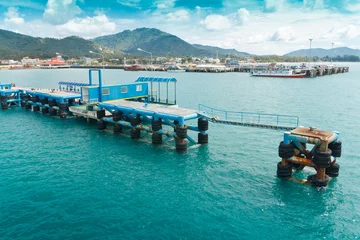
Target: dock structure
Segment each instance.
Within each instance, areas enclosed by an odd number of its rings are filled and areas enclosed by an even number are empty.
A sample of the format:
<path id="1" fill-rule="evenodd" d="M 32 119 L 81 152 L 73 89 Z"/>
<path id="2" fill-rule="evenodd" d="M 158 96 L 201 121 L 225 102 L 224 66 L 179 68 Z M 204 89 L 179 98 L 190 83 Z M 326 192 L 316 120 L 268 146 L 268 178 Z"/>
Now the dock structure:
<path id="1" fill-rule="evenodd" d="M 158 145 L 163 144 L 164 140 L 175 140 L 175 149 L 180 152 L 186 151 L 189 146 L 193 148 L 208 143 L 208 120 L 199 115 L 197 110 L 187 109 L 178 107 L 176 100 L 176 86 L 177 80 L 173 78 L 147 77 L 140 77 L 132 83 L 125 84 L 103 85 L 101 70 L 92 68 L 89 72 L 89 83 L 65 82 L 59 82 L 59 89 L 24 88 L 15 86 L 11 84 L 0 84 L 0 90 L 2 109 L 6 110 L 12 106 L 19 106 L 34 112 L 39 112 L 64 119 L 71 115 L 76 118 L 83 117 L 89 121 L 92 119 L 97 121 L 98 130 L 104 130 L 111 125 L 114 133 L 121 134 L 130 131 L 131 139 L 138 139 L 145 135 L 151 134 L 151 143 Z M 190 125 L 188 121 L 198 119 L 198 126 Z M 97 73 L 98 82 L 93 83 L 93 72 Z M 197 140 L 192 134 L 197 132 Z"/>
<path id="2" fill-rule="evenodd" d="M 319 130 L 311 127 L 307 128 L 303 127 L 299 127 L 291 131 L 284 133 L 284 138 L 282 142 L 280 142 L 279 149 L 279 156 L 282 160 L 277 165 L 277 177 L 284 179 L 288 179 L 307 184 L 311 184 L 317 187 L 326 187 L 331 179 L 337 176 L 338 178 L 340 166 L 337 162 L 337 158 L 341 157 L 342 145 L 341 141 L 339 141 L 339 132 L 334 131 L 334 132 L 323 130 Z M 310 176 L 305 180 L 300 180 L 292 177 L 292 173 L 303 169 L 305 167 L 315 168 L 316 174 Z M 307 147 L 308 143 L 312 148 Z"/>
<path id="3" fill-rule="evenodd" d="M 98 130 L 104 131 L 109 128 L 114 134 L 128 135 L 135 140 L 150 138 L 152 144 L 166 146 L 180 152 L 206 144 L 209 140 L 208 134 L 209 122 L 236 126 L 253 127 L 277 130 L 285 130 L 283 141 L 279 144 L 279 155 L 282 159 L 277 166 L 277 177 L 284 179 L 290 179 L 297 182 L 306 183 L 321 187 L 326 186 L 331 178 L 338 176 L 339 166 L 336 161 L 341 155 L 341 143 L 339 139 L 339 133 L 309 128 L 299 127 L 299 120 L 298 116 L 231 111 L 216 109 L 200 104 L 197 110 L 178 107 L 176 99 L 176 88 L 177 80 L 173 78 L 149 77 L 138 77 L 134 82 L 125 84 L 103 85 L 101 70 L 89 69 L 89 83 L 65 82 L 59 82 L 59 89 L 26 88 L 18 87 L 13 84 L 0 84 L 1 105 L 3 110 L 18 106 L 31 111 L 65 119 L 71 116 L 75 118 L 85 118 L 88 122 L 96 120 Z M 306 180 L 296 179 L 292 175 L 306 166 L 316 169 L 316 174 L 311 176 Z M 98 82 L 93 81 L 93 72 L 97 73 Z M 307 149 L 307 145 L 313 145 L 312 149 Z"/>

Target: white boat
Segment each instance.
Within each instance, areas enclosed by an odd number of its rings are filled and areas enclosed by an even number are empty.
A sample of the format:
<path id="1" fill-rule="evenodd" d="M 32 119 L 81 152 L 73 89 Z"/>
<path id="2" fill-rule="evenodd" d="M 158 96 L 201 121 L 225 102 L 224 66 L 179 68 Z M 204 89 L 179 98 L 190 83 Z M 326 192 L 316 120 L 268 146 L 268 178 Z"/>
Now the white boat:
<path id="1" fill-rule="evenodd" d="M 176 66 L 170 66 L 167 68 L 167 72 L 176 73 L 182 72 L 186 72 L 186 69 L 183 69 L 178 66 L 174 65 Z"/>
<path id="2" fill-rule="evenodd" d="M 288 69 L 284 70 L 255 70 L 251 72 L 251 76 L 258 77 L 266 77 L 283 78 L 304 78 L 306 75 L 306 73 L 299 73 L 291 69 Z"/>

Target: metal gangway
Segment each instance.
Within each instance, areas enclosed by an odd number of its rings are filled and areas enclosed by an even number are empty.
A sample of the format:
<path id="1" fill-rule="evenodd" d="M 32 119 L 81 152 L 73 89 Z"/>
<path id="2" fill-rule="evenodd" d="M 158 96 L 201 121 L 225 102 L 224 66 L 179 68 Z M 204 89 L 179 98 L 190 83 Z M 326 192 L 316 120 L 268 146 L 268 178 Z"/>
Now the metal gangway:
<path id="1" fill-rule="evenodd" d="M 198 114 L 212 122 L 217 123 L 231 125 L 236 125 L 241 126 L 262 128 L 278 130 L 285 130 L 287 131 L 295 129 L 299 124 L 299 116 L 284 115 L 274 114 L 269 114 L 250 112 L 239 112 L 223 110 L 214 108 L 199 104 L 197 109 L 199 110 Z"/>

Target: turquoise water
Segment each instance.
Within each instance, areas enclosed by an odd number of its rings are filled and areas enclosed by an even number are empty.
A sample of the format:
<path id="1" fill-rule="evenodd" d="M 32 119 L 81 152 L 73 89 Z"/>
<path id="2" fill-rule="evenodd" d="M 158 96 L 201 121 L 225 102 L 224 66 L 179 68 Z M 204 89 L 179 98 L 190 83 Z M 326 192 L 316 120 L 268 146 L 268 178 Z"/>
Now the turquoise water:
<path id="1" fill-rule="evenodd" d="M 341 166 L 339 178 L 331 182 L 327 189 L 321 190 L 276 178 L 277 148 L 283 133 L 279 131 L 209 124 L 209 145 L 180 154 L 173 151 L 97 130 L 96 125 L 73 119 L 62 120 L 34 113 L 18 108 L 0 112 L 1 145 L 0 160 L 0 239 L 241 239 L 355 239 L 360 237 L 360 212 L 359 157 L 360 135 L 358 129 L 360 122 L 360 80 L 360 65 L 350 64 L 350 73 L 311 79 L 254 79 L 243 73 L 210 74 L 198 73 L 183 73 L 175 74 L 143 72 L 125 72 L 117 70 L 104 70 L 105 83 L 132 82 L 138 75 L 175 76 L 178 80 L 178 101 L 181 107 L 194 108 L 200 103 L 214 107 L 238 111 L 254 111 L 283 114 L 299 115 L 301 125 L 339 131 L 343 142 L 343 154 L 339 161 Z M 19 85 L 39 87 L 56 87 L 59 80 L 75 80 L 86 81 L 87 70 L 21 70 L 15 71 L 0 71 L 1 82 L 14 82 Z M 313 172 L 306 168 L 298 177 L 305 177 Z"/>

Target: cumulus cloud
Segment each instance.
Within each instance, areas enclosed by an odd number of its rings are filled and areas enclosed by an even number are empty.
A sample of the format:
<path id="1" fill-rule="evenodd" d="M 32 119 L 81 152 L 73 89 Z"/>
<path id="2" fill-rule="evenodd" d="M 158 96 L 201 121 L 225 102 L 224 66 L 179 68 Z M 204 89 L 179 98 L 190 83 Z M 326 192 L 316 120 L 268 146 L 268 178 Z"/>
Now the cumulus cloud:
<path id="1" fill-rule="evenodd" d="M 58 25 L 63 24 L 75 18 L 76 16 L 82 12 L 82 11 L 76 4 L 76 0 L 48 0 L 45 11 L 43 15 L 45 21 L 51 24 Z"/>
<path id="2" fill-rule="evenodd" d="M 189 19 L 189 12 L 186 10 L 178 10 L 174 12 L 172 12 L 167 14 L 167 20 L 170 21 L 185 21 Z"/>
<path id="3" fill-rule="evenodd" d="M 238 8 L 237 15 L 238 18 L 239 24 L 243 25 L 250 20 L 250 13 L 244 8 L 240 8 L 239 10 Z"/>
<path id="4" fill-rule="evenodd" d="M 18 12 L 18 8 L 13 7 L 9 7 L 6 13 L 5 12 L 5 17 L 4 22 L 8 24 L 12 24 L 19 25 L 24 23 L 24 19 L 20 17 Z"/>
<path id="5" fill-rule="evenodd" d="M 262 43 L 269 40 L 270 38 L 271 37 L 267 34 L 254 34 L 256 35 L 249 36 L 247 40 L 247 43 L 253 44 Z"/>
<path id="6" fill-rule="evenodd" d="M 271 36 L 270 41 L 286 41 L 284 42 L 294 41 L 296 39 L 295 35 L 295 31 L 290 27 L 282 27 L 284 28 L 280 28 Z"/>
<path id="7" fill-rule="evenodd" d="M 229 19 L 225 16 L 216 14 L 214 14 L 207 16 L 205 19 L 200 22 L 206 29 L 211 30 L 217 30 L 228 29 L 231 27 L 231 23 Z"/>
<path id="8" fill-rule="evenodd" d="M 359 36 L 360 36 L 360 28 L 359 26 L 351 25 L 349 26 L 345 29 L 346 30 L 341 31 L 340 38 L 349 39 L 347 38 L 351 39 L 355 38 Z"/>
<path id="9" fill-rule="evenodd" d="M 321 36 L 321 39 L 331 40 L 346 39 L 353 39 L 359 36 L 360 36 L 360 25 L 350 24 L 352 25 L 334 28 L 333 28 L 330 30 L 325 34 Z"/>
<path id="10" fill-rule="evenodd" d="M 92 17 L 80 18 L 76 18 L 71 20 L 65 24 L 56 26 L 56 30 L 61 36 L 65 36 L 74 35 L 81 36 L 85 38 L 90 38 L 108 34 L 114 33 L 116 29 L 116 24 L 108 19 L 106 15 L 97 15 L 99 16 Z"/>
<path id="11" fill-rule="evenodd" d="M 265 0 L 264 3 L 265 4 L 264 7 L 264 11 L 267 12 L 275 12 L 281 9 L 285 3 L 285 0 Z"/>
<path id="12" fill-rule="evenodd" d="M 163 9 L 174 8 L 175 4 L 175 0 L 158 0 L 154 2 L 154 5 L 159 9 Z"/>

